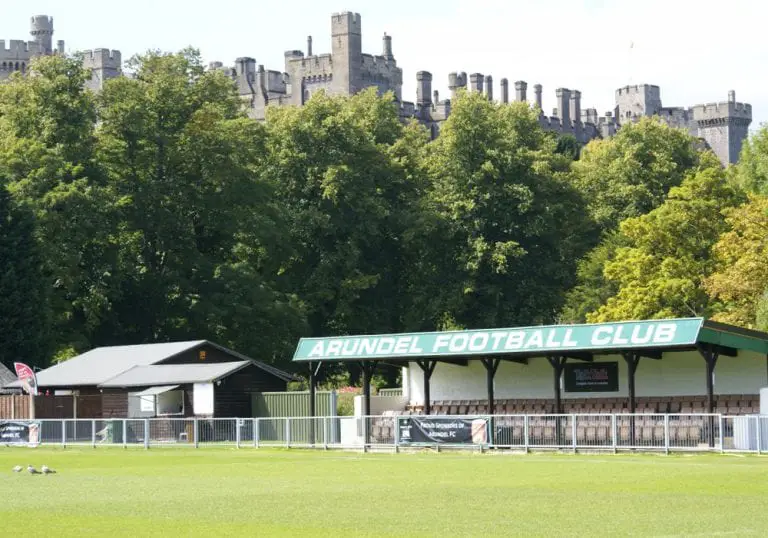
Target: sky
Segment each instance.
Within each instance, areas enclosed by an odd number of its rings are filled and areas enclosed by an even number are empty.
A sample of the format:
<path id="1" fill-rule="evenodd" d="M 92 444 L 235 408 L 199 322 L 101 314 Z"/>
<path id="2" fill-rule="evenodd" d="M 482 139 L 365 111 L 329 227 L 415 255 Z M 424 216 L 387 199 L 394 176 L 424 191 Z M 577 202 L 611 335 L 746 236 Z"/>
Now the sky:
<path id="1" fill-rule="evenodd" d="M 199 49 L 206 61 L 219 60 L 230 66 L 238 56 L 251 56 L 268 69 L 283 70 L 283 51 L 306 48 L 306 37 L 312 35 L 314 54 L 330 52 L 330 14 L 352 10 L 362 15 L 363 53 L 381 54 L 383 33 L 392 36 L 394 55 L 403 72 L 403 100 L 415 100 L 416 71 L 430 71 L 434 76 L 433 88 L 447 97 L 447 75 L 453 71 L 477 72 L 493 76 L 497 98 L 500 78 L 509 78 L 511 95 L 516 80 L 527 80 L 529 101 L 533 99 L 532 84 L 543 84 L 543 109 L 549 113 L 555 106 L 555 88 L 562 87 L 582 91 L 582 108 L 596 108 L 601 115 L 614 108 L 614 91 L 624 85 L 648 83 L 660 86 L 663 106 L 683 106 L 727 100 L 728 90 L 735 90 L 737 101 L 753 104 L 753 131 L 768 120 L 768 42 L 764 36 L 768 2 L 757 0 L 454 0 L 427 1 L 293 0 L 288 2 L 163 0 L 102 1 L 84 0 L 31 0 L 7 3 L 0 18 L 0 39 L 29 39 L 29 18 L 39 13 L 54 16 L 55 40 L 64 39 L 68 52 L 102 47 L 121 50 L 124 59 L 153 48 L 172 52 L 191 45 Z"/>

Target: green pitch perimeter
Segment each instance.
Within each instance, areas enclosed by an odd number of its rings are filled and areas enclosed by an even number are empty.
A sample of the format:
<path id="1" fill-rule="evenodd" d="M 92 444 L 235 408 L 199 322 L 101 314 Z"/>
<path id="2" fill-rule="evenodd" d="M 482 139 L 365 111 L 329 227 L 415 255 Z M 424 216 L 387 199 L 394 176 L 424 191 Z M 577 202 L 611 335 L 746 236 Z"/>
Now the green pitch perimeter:
<path id="1" fill-rule="evenodd" d="M 585 536 L 730 536 L 768 536 L 768 458 L 728 456 L 505 455 L 457 453 L 427 454 L 371 454 L 241 449 L 162 450 L 0 448 L 0 523 L 6 536 L 370 536 Z M 45 464 L 58 470 L 58 475 L 38 476 L 11 473 L 13 465 L 30 463 L 38 467 Z"/>

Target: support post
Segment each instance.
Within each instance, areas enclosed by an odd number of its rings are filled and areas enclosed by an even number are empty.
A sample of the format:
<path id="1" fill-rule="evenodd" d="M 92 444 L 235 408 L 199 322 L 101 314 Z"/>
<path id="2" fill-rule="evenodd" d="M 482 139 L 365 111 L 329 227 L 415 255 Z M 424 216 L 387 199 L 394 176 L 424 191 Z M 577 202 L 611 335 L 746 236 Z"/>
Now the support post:
<path id="1" fill-rule="evenodd" d="M 563 434 L 561 426 L 562 422 L 560 416 L 562 413 L 561 390 L 560 385 L 563 369 L 568 357 L 551 355 L 546 358 L 553 368 L 553 373 L 555 405 L 554 413 L 559 416 L 555 417 L 556 429 L 556 443 L 558 447 L 563 444 L 562 434 Z"/>
<path id="2" fill-rule="evenodd" d="M 494 445 L 494 430 L 495 432 L 493 417 L 495 413 L 494 382 L 496 372 L 500 363 L 500 359 L 483 358 L 482 363 L 486 370 L 487 393 L 488 397 L 488 412 L 490 416 L 489 433 L 489 444 Z"/>
<path id="3" fill-rule="evenodd" d="M 707 412 L 711 415 L 707 418 L 709 427 L 707 436 L 710 447 L 714 447 L 714 417 L 711 416 L 715 409 L 714 400 L 714 373 L 717 360 L 719 356 L 719 352 L 707 346 L 698 346 L 698 350 L 704 359 L 706 364 L 706 378 L 707 400 Z"/>
<path id="4" fill-rule="evenodd" d="M 629 405 L 630 419 L 630 426 L 629 430 L 630 434 L 630 446 L 635 446 L 636 436 L 635 427 L 636 423 L 634 415 L 636 411 L 635 375 L 639 362 L 640 356 L 633 352 L 621 352 L 622 356 L 627 364 L 628 401 Z"/>
<path id="5" fill-rule="evenodd" d="M 91 435 L 92 447 L 95 448 L 96 446 L 96 422 L 95 420 L 91 420 Z"/>
<path id="6" fill-rule="evenodd" d="M 309 364 L 309 405 L 310 427 L 310 437 L 309 441 L 311 446 L 314 446 L 315 442 L 315 427 L 316 405 L 316 378 L 322 363 L 320 361 L 316 364 L 310 361 Z"/>
<path id="7" fill-rule="evenodd" d="M 122 433 L 123 447 L 127 449 L 127 420 L 123 418 L 122 423 Z"/>
<path id="8" fill-rule="evenodd" d="M 431 361 L 427 360 L 425 361 L 417 361 L 417 363 L 422 370 L 424 382 L 423 386 L 424 392 L 424 414 L 430 416 L 431 412 L 430 380 L 438 361 Z"/>
<path id="9" fill-rule="evenodd" d="M 150 446 L 150 424 L 149 419 L 144 419 L 144 448 L 149 450 Z"/>
<path id="10" fill-rule="evenodd" d="M 371 378 L 376 366 L 376 363 L 371 361 L 362 361 L 361 365 L 363 376 L 363 435 L 364 447 L 367 447 L 370 440 L 369 434 L 370 430 L 368 427 L 369 418 L 371 414 L 370 399 L 370 388 Z"/>

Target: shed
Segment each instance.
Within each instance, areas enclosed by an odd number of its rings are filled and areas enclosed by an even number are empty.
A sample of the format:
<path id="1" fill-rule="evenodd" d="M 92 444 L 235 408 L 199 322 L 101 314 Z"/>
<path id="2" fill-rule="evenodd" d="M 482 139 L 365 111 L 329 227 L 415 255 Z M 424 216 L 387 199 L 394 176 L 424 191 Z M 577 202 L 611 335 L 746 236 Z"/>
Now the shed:
<path id="1" fill-rule="evenodd" d="M 206 340 L 180 342 L 104 347 L 94 349 L 37 373 L 38 385 L 43 395 L 36 404 L 36 418 L 48 418 L 46 399 L 71 399 L 71 412 L 67 409 L 67 416 L 78 418 L 111 418 L 164 416 L 251 417 L 251 398 L 253 392 L 286 390 L 288 382 L 295 379 L 293 375 Z M 19 383 L 15 381 L 5 386 L 13 388 Z"/>

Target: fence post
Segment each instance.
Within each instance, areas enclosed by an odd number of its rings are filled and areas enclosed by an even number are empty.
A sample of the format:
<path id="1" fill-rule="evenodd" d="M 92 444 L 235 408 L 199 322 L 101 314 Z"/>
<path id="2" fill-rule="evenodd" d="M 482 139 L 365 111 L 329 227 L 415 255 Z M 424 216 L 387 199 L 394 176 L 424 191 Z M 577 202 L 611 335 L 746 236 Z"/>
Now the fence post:
<path id="1" fill-rule="evenodd" d="M 92 419 L 91 423 L 92 429 L 92 447 L 95 448 L 96 446 L 96 421 Z"/>
<path id="2" fill-rule="evenodd" d="M 525 453 L 528 453 L 530 444 L 529 441 L 529 416 L 526 414 L 524 417 L 524 447 Z"/>
<path id="3" fill-rule="evenodd" d="M 290 429 L 290 418 L 285 418 L 285 431 L 286 447 L 290 447 L 291 436 L 289 435 L 291 434 Z"/>
<path id="4" fill-rule="evenodd" d="M 576 453 L 577 439 L 577 429 L 576 427 L 577 415 L 571 415 L 572 425 L 572 446 L 574 454 Z"/>
<path id="5" fill-rule="evenodd" d="M 757 424 L 756 430 L 757 436 L 757 454 L 761 456 L 762 450 L 762 445 L 761 422 L 761 416 L 757 414 L 756 418 Z"/>
<path id="6" fill-rule="evenodd" d="M 237 418 L 236 421 L 236 448 L 240 449 L 241 441 L 241 419 Z"/>
<path id="7" fill-rule="evenodd" d="M 669 423 L 669 415 L 665 413 L 664 418 L 664 432 L 665 454 L 667 455 L 669 454 L 670 446 Z"/>
<path id="8" fill-rule="evenodd" d="M 617 433 L 616 414 L 611 414 L 612 420 L 612 446 L 614 454 L 618 453 L 617 452 Z"/>
<path id="9" fill-rule="evenodd" d="M 719 417 L 719 435 L 720 453 L 722 454 L 724 451 L 724 418 L 722 414 L 720 414 Z"/>
<path id="10" fill-rule="evenodd" d="M 364 453 L 367 449 L 368 443 L 369 438 L 368 435 L 368 418 L 367 416 L 363 416 L 363 447 Z M 439 452 L 439 447 L 437 448 L 438 452 Z"/>
<path id="11" fill-rule="evenodd" d="M 123 444 L 124 448 L 127 448 L 127 420 L 123 418 L 122 423 L 122 434 Z"/>
<path id="12" fill-rule="evenodd" d="M 199 448 L 199 426 L 198 419 L 194 417 L 193 422 L 193 440 L 194 448 Z"/>
<path id="13" fill-rule="evenodd" d="M 254 448 L 258 447 L 258 425 L 259 423 L 257 418 L 252 418 L 252 440 L 253 446 Z"/>
<path id="14" fill-rule="evenodd" d="M 66 420 L 62 419 L 62 447 L 66 448 L 67 441 L 66 434 Z"/>
<path id="15" fill-rule="evenodd" d="M 323 445 L 325 450 L 329 449 L 328 448 L 327 435 L 327 417 L 323 417 Z"/>
<path id="16" fill-rule="evenodd" d="M 145 450 L 150 448 L 150 424 L 149 419 L 144 419 L 144 446 Z"/>

